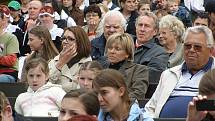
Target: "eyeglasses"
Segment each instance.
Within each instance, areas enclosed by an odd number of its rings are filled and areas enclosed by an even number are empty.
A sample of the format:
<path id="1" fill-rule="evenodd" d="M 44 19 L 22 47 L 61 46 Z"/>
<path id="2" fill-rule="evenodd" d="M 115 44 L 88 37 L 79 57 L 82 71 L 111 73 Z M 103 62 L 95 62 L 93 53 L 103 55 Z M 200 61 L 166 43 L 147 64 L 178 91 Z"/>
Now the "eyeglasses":
<path id="1" fill-rule="evenodd" d="M 98 13 L 87 13 L 86 16 L 88 18 L 92 16 L 93 17 L 99 16 L 98 15 Z"/>
<path id="2" fill-rule="evenodd" d="M 200 52 L 201 51 L 202 51 L 203 46 L 201 45 L 195 44 L 191 44 L 185 43 L 184 46 L 185 51 L 186 50 L 190 50 L 192 48 L 196 51 Z"/>
<path id="3" fill-rule="evenodd" d="M 68 37 L 63 36 L 61 39 L 63 42 L 65 39 L 68 43 L 68 41 L 73 42 L 71 41 L 75 41 L 77 40 L 73 38 L 68 36 Z"/>

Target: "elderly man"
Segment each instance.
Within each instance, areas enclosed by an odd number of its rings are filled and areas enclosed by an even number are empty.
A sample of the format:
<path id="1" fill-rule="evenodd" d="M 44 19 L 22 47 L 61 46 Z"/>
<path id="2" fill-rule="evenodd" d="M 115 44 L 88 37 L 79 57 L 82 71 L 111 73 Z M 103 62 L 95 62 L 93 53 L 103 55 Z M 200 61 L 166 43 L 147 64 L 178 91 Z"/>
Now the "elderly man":
<path id="1" fill-rule="evenodd" d="M 198 92 L 198 88 L 199 82 L 203 75 L 210 69 L 214 68 L 214 58 L 212 58 L 211 53 L 213 49 L 214 42 L 212 32 L 208 27 L 204 26 L 196 26 L 187 29 L 184 36 L 184 58 L 185 62 L 178 66 L 165 70 L 161 75 L 159 83 L 156 90 L 151 98 L 148 102 L 145 107 L 146 111 L 154 118 L 159 118 L 157 117 L 164 118 L 185 118 L 187 114 L 187 108 L 188 104 L 192 99 L 192 97 L 197 96 Z"/>
<path id="2" fill-rule="evenodd" d="M 123 15 L 118 11 L 110 11 L 106 13 L 103 19 L 103 27 L 104 33 L 100 36 L 97 38 L 96 38 L 91 41 L 91 56 L 93 60 L 97 60 L 98 59 L 102 56 L 104 55 L 105 45 L 106 45 L 106 41 L 110 35 L 112 35 L 114 33 L 124 33 L 126 26 L 126 21 Z"/>
<path id="3" fill-rule="evenodd" d="M 166 69 L 169 57 L 169 56 L 165 50 L 165 49 L 155 43 L 155 37 L 154 37 L 157 33 L 157 29 L 158 27 L 157 22 L 157 18 L 153 13 L 149 12 L 145 12 L 145 13 L 137 18 L 136 25 L 136 35 L 137 37 L 135 43 L 136 49 L 134 55 L 134 62 L 139 64 L 146 65 L 149 67 L 149 82 L 158 82 L 161 73 Z"/>

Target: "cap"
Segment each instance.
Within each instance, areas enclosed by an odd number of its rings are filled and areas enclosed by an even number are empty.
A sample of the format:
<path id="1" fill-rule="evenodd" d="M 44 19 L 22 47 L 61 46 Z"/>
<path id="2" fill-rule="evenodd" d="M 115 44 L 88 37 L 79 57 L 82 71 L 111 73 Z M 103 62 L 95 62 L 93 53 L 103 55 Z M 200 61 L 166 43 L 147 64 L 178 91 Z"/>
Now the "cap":
<path id="1" fill-rule="evenodd" d="M 54 11 L 52 7 L 48 6 L 43 6 L 45 7 L 41 8 L 39 16 L 47 14 L 51 16 L 52 17 L 54 17 Z"/>
<path id="2" fill-rule="evenodd" d="M 11 1 L 8 5 L 8 7 L 10 7 L 14 9 L 15 10 L 20 10 L 21 6 L 19 2 L 15 1 Z"/>
<path id="3" fill-rule="evenodd" d="M 0 13 L 4 14 L 4 16 L 9 17 L 10 17 L 10 12 L 9 8 L 5 5 L 0 5 Z"/>

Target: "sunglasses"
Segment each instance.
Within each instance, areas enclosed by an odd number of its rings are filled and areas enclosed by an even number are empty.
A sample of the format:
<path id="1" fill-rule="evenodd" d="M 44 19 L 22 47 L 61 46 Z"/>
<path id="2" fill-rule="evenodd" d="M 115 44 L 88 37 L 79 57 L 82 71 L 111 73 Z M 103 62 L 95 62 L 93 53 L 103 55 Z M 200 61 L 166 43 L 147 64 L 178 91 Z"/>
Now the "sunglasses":
<path id="1" fill-rule="evenodd" d="M 185 43 L 184 46 L 185 51 L 186 50 L 190 50 L 192 48 L 196 51 L 200 52 L 201 51 L 202 51 L 203 46 L 202 45 L 194 44 L 189 44 Z"/>

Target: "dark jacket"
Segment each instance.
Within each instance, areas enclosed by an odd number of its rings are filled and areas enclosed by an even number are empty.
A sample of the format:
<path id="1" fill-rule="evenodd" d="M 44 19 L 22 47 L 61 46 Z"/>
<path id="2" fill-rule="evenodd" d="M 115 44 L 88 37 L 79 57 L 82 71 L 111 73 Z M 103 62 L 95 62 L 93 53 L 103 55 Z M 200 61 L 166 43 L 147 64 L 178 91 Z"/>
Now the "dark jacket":
<path id="1" fill-rule="evenodd" d="M 91 56 L 93 60 L 97 60 L 101 57 L 104 56 L 105 47 L 106 43 L 106 40 L 103 33 L 102 35 L 97 38 L 93 39 L 91 42 Z"/>
<path id="2" fill-rule="evenodd" d="M 148 66 L 149 68 L 149 82 L 152 83 L 158 83 L 158 82 L 160 78 L 161 73 L 166 69 L 168 62 L 169 58 L 169 54 L 165 51 L 165 49 L 160 46 L 159 45 L 155 43 L 155 39 L 153 38 L 143 45 L 142 46 L 135 49 L 134 58 L 134 62 L 139 64 Z"/>
<path id="3" fill-rule="evenodd" d="M 148 86 L 148 70 L 147 66 L 136 64 L 130 61 L 124 61 L 121 65 L 119 69 L 117 70 L 120 72 L 124 75 L 124 77 L 126 80 L 126 84 L 128 88 L 129 95 L 132 100 L 137 99 L 139 101 L 143 100 L 145 98 L 145 94 L 147 90 Z M 98 60 L 104 68 L 108 68 L 110 67 L 110 63 L 108 62 L 107 58 L 103 56 Z"/>
<path id="4" fill-rule="evenodd" d="M 138 13 L 136 11 L 132 11 L 134 12 L 131 12 L 131 15 L 127 21 L 127 25 L 126 32 L 134 36 L 136 35 L 136 30 L 135 23 L 138 16 Z"/>
<path id="5" fill-rule="evenodd" d="M 13 115 L 14 121 L 33 121 L 30 119 L 28 119 L 21 115 L 17 113 L 13 110 Z"/>

